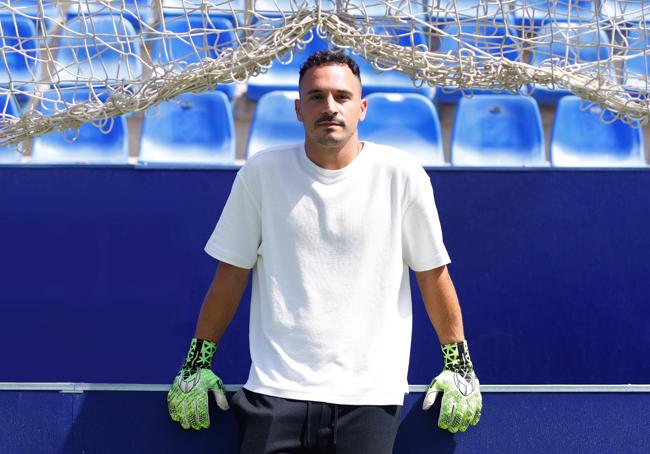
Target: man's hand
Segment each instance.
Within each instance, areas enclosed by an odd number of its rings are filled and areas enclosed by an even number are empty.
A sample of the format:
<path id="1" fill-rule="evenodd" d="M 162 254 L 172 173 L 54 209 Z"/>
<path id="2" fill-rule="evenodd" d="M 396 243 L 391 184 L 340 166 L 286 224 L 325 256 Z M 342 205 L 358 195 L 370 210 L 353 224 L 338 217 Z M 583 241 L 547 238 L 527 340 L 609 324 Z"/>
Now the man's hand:
<path id="1" fill-rule="evenodd" d="M 445 363 L 445 368 L 431 383 L 426 393 L 423 405 L 423 410 L 428 410 L 434 403 L 439 393 L 443 392 L 438 426 L 453 433 L 458 431 L 465 432 L 469 425 L 476 425 L 479 421 L 482 409 L 482 400 L 479 381 L 474 372 L 467 348 L 467 342 L 447 344 L 442 346 Z"/>
<path id="2" fill-rule="evenodd" d="M 184 429 L 192 428 L 198 430 L 209 427 L 209 416 L 208 394 L 210 390 L 215 397 L 218 406 L 223 410 L 229 409 L 222 381 L 211 371 L 211 364 L 216 348 L 216 344 L 209 341 L 193 338 L 186 361 L 175 378 L 167 397 L 169 413 L 173 421 L 179 422 Z"/>

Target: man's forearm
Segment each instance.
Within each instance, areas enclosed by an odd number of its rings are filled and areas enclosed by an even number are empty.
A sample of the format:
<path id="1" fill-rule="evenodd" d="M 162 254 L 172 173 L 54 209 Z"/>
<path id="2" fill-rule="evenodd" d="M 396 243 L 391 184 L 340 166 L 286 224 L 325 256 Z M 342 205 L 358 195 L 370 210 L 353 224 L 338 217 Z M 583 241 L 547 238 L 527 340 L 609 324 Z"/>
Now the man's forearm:
<path id="1" fill-rule="evenodd" d="M 457 295 L 446 266 L 443 266 L 438 268 L 421 272 L 416 272 L 416 277 L 427 312 L 437 334 L 441 344 L 445 344 L 455 342 L 460 342 L 464 340 L 464 334 L 462 318 L 460 306 Z"/>
<path id="2" fill-rule="evenodd" d="M 208 340 L 214 342 L 219 342 L 225 330 L 234 316 L 247 284 L 250 270 L 237 267 L 222 262 L 218 266 L 213 280 L 204 299 L 198 318 L 195 334 L 196 338 Z"/>

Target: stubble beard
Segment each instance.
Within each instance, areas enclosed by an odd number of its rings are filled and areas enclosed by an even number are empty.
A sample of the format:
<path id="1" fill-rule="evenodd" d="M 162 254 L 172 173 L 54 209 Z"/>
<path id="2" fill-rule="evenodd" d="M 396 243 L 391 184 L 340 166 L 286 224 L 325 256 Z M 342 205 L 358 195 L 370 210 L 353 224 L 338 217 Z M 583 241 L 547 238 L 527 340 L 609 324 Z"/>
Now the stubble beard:
<path id="1" fill-rule="evenodd" d="M 319 137 L 317 139 L 318 144 L 322 146 L 334 146 L 338 147 L 344 145 L 350 138 L 352 134 L 346 134 L 347 131 L 337 131 L 333 133 L 325 133 Z"/>
<path id="2" fill-rule="evenodd" d="M 344 140 L 335 138 L 335 137 L 330 136 L 326 136 L 318 139 L 318 141 L 319 145 L 326 146 L 340 145 L 344 143 Z"/>

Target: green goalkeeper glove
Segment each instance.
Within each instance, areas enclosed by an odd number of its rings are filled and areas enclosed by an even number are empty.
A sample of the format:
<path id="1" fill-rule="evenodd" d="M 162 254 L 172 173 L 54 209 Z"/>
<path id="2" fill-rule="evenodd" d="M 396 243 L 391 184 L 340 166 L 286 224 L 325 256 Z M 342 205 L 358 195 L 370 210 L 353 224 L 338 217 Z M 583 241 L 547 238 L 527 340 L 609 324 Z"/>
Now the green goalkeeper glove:
<path id="1" fill-rule="evenodd" d="M 446 429 L 453 433 L 458 431 L 465 432 L 470 424 L 474 426 L 480 419 L 482 408 L 482 399 L 480 391 L 480 383 L 473 370 L 473 366 L 468 352 L 467 341 L 442 345 L 444 361 L 444 370 L 436 377 L 432 381 L 426 393 L 423 404 L 423 410 L 428 410 L 434 403 L 439 392 L 443 393 L 438 425 L 442 429 Z"/>
<path id="2" fill-rule="evenodd" d="M 209 427 L 209 420 L 208 391 L 212 391 L 218 406 L 223 410 L 228 410 L 229 406 L 226 398 L 224 386 L 220 378 L 211 371 L 212 361 L 217 347 L 216 343 L 205 340 L 193 338 L 190 347 L 186 360 L 175 378 L 167 397 L 169 413 L 174 422 L 179 422 L 184 429 L 192 428 L 198 430 Z"/>

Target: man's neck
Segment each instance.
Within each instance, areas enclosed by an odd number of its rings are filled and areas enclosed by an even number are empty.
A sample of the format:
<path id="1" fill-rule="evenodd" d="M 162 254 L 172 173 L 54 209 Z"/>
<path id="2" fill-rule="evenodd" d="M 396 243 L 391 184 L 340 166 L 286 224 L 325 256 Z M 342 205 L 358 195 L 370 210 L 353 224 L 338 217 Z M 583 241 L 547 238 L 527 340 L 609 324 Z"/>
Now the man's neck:
<path id="1" fill-rule="evenodd" d="M 343 168 L 353 161 L 361 150 L 364 145 L 359 141 L 357 137 L 353 137 L 341 147 L 329 147 L 325 146 L 305 140 L 305 147 L 306 153 L 309 159 L 321 168 L 331 170 L 337 170 Z"/>

